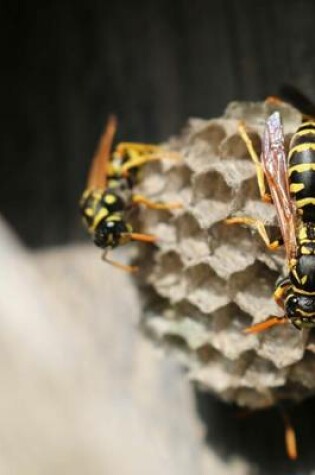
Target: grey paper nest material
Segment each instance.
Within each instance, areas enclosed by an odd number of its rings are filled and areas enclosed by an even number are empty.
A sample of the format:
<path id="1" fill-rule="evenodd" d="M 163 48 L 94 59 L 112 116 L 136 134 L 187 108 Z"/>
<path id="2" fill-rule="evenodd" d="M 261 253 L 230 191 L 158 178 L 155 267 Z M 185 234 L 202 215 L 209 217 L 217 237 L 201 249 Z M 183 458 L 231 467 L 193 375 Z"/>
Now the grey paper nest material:
<path id="1" fill-rule="evenodd" d="M 297 331 L 289 325 L 272 329 L 258 336 L 242 334 L 242 329 L 252 323 L 261 321 L 271 314 L 279 314 L 279 309 L 273 301 L 272 295 L 277 277 L 285 272 L 284 254 L 268 252 L 257 235 L 244 227 L 225 225 L 222 220 L 232 214 L 252 215 L 276 227 L 274 208 L 260 201 L 254 166 L 237 131 L 239 120 L 245 121 L 255 146 L 259 152 L 265 118 L 275 109 L 269 105 L 258 103 L 232 103 L 228 107 L 223 118 L 207 120 L 192 119 L 181 136 L 169 141 L 169 147 L 181 152 L 183 159 L 177 163 L 163 161 L 146 167 L 141 188 L 142 192 L 156 200 L 183 202 L 183 209 L 167 212 L 142 210 L 141 217 L 145 230 L 161 237 L 157 250 L 144 256 L 142 265 L 146 290 L 155 297 L 148 300 L 143 319 L 143 326 L 151 336 L 173 349 L 187 368 L 191 379 L 223 399 L 253 408 L 266 407 L 283 398 L 299 400 L 315 392 L 315 341 L 311 334 Z M 282 106 L 281 111 L 287 142 L 301 121 L 301 115 L 290 106 Z"/>

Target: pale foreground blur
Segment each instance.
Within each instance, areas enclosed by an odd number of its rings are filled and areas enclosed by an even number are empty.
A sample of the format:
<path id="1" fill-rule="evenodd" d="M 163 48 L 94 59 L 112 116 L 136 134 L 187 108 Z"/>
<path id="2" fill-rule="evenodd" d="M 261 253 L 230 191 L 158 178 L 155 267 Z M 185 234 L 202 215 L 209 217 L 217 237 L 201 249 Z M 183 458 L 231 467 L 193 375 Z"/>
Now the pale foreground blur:
<path id="1" fill-rule="evenodd" d="M 139 475 L 144 474 L 183 475 L 247 473 L 240 462 L 225 464 L 202 446 L 203 431 L 196 415 L 190 386 L 175 363 L 164 357 L 141 336 L 137 328 L 139 313 L 136 291 L 125 273 L 107 266 L 100 260 L 99 251 L 92 246 L 74 246 L 33 253 L 25 251 L 2 221 L 0 227 L 0 277 L 1 283 L 0 306 L 0 471 L 1 475 L 97 474 Z"/>

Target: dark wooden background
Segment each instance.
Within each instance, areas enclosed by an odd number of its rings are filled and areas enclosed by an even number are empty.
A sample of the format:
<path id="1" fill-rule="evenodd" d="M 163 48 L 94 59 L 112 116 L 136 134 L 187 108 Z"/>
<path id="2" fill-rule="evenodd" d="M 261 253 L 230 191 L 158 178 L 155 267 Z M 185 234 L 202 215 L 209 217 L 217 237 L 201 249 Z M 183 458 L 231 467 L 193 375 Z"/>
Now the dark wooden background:
<path id="1" fill-rule="evenodd" d="M 1 183 L 0 190 L 1 210 L 28 245 L 37 246 L 66 242 L 83 238 L 77 211 L 77 201 L 83 186 L 90 158 L 108 113 L 114 111 L 121 121 L 118 139 L 157 141 L 177 132 L 189 116 L 211 117 L 221 114 L 228 101 L 238 99 L 258 100 L 276 92 L 283 83 L 291 83 L 315 100 L 315 33 L 315 0 L 256 0 L 155 0 L 139 1 L 121 0 L 117 2 L 78 0 L 74 2 L 30 1 L 24 2 L 1 2 L 0 21 L 1 74 L 0 79 L 1 111 Z"/>

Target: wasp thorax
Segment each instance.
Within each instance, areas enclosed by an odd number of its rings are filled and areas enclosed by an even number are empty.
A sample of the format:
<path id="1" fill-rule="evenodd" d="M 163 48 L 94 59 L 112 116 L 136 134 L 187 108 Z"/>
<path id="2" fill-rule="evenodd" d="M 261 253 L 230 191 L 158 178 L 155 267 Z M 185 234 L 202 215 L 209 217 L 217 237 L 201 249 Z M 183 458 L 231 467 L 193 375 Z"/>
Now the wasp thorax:
<path id="1" fill-rule="evenodd" d="M 298 259 L 295 269 L 292 270 L 291 280 L 294 284 L 297 287 L 307 291 L 313 291 L 315 288 L 315 255 L 301 255 Z"/>

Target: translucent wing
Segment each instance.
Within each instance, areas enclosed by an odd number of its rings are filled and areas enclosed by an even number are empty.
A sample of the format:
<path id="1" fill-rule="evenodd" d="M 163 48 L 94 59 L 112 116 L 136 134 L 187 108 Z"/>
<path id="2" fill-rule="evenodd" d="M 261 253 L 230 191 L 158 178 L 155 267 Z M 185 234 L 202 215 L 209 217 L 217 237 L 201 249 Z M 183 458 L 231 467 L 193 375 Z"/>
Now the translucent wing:
<path id="1" fill-rule="evenodd" d="M 284 138 L 281 120 L 279 112 L 274 112 L 267 120 L 263 138 L 262 163 L 264 171 L 277 214 L 279 225 L 284 242 L 286 252 L 288 259 L 295 257 L 296 249 L 295 214 L 295 208 L 290 196 L 289 187 L 287 162 L 284 147 Z"/>
<path id="2" fill-rule="evenodd" d="M 107 167 L 110 156 L 112 145 L 113 139 L 115 135 L 117 127 L 117 120 L 115 116 L 110 116 L 108 120 L 104 131 L 101 137 L 95 154 L 93 158 L 87 182 L 87 189 L 103 189 L 106 187 L 107 171 Z"/>

